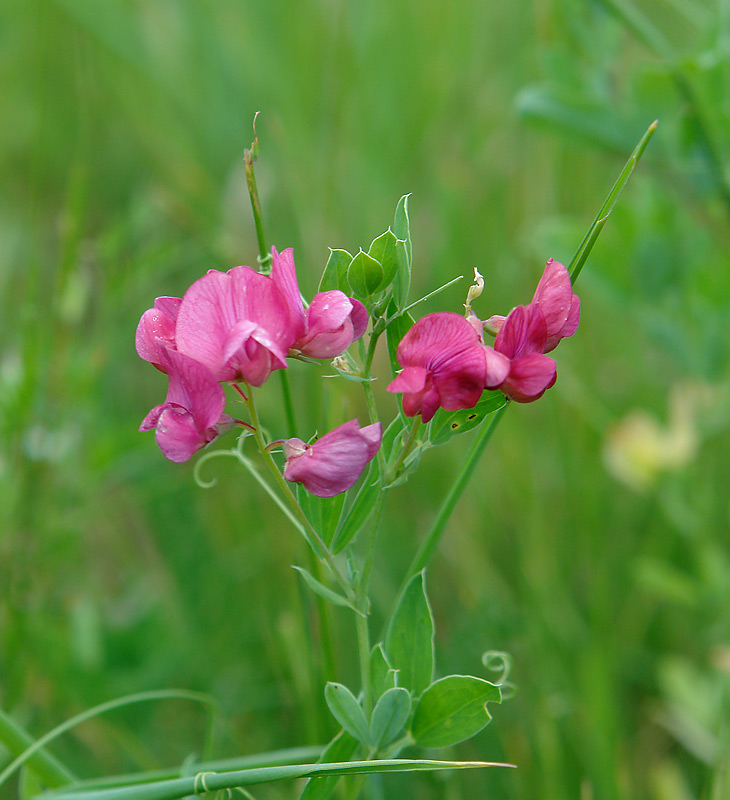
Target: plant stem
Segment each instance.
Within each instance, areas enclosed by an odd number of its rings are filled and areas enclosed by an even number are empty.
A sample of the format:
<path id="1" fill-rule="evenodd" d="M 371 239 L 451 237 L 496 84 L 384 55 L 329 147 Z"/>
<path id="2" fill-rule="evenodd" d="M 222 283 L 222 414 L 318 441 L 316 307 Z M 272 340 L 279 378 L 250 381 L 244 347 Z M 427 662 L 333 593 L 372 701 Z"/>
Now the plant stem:
<path id="1" fill-rule="evenodd" d="M 255 431 L 254 436 L 260 452 L 286 503 L 301 526 L 305 539 L 317 557 L 326 563 L 331 573 L 345 592 L 349 601 L 354 602 L 355 598 L 351 585 L 343 576 L 327 546 L 304 513 L 295 496 L 280 471 L 271 453 L 267 450 L 267 446 L 263 436 L 252 387 L 244 382 L 248 398 L 246 402 Z"/>
<path id="2" fill-rule="evenodd" d="M 52 755 L 43 749 L 38 749 L 28 760 L 28 766 L 50 788 L 60 787 L 76 781 L 75 776 L 58 760 Z M 7 749 L 11 756 L 18 757 L 34 744 L 34 739 L 8 715 L 0 709 L 0 741 Z"/>
<path id="3" fill-rule="evenodd" d="M 507 404 L 495 412 L 487 425 L 483 427 L 474 441 L 458 474 L 441 506 L 432 526 L 410 565 L 400 591 L 400 595 L 410 579 L 427 565 L 443 534 L 447 523 L 467 485 L 469 480 L 491 437 L 509 404 Z"/>
<path id="4" fill-rule="evenodd" d="M 385 486 L 389 485 L 398 477 L 398 473 L 400 469 L 411 450 L 416 439 L 416 435 L 420 426 L 421 420 L 417 414 L 411 427 L 408 438 L 396 462 L 388 473 L 384 479 Z"/>

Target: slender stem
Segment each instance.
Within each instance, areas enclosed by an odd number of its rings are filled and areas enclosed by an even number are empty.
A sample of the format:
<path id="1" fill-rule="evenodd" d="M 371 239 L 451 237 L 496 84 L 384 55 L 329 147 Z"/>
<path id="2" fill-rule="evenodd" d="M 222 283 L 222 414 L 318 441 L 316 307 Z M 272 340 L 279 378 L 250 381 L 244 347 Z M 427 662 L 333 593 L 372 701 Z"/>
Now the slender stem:
<path id="1" fill-rule="evenodd" d="M 483 427 L 474 441 L 458 474 L 441 506 L 432 526 L 411 563 L 403 582 L 402 590 L 411 578 L 427 565 L 443 534 L 449 519 L 466 487 L 477 464 L 492 435 L 509 404 L 507 404 L 495 412 L 487 425 Z"/>
<path id="2" fill-rule="evenodd" d="M 286 418 L 288 435 L 290 438 L 296 436 L 296 421 L 288 374 L 288 370 L 279 370 L 279 374 L 285 414 Z"/>
<path id="3" fill-rule="evenodd" d="M 301 526 L 302 531 L 306 540 L 316 555 L 326 563 L 333 575 L 345 592 L 350 601 L 354 601 L 355 597 L 350 583 L 344 578 L 327 546 L 305 515 L 294 494 L 281 473 L 270 451 L 267 450 L 267 446 L 263 436 L 252 387 L 245 382 L 248 397 L 247 404 L 252 423 L 255 429 L 254 435 L 260 452 L 286 503 Z"/>
<path id="4" fill-rule="evenodd" d="M 44 749 L 38 749 L 28 760 L 28 765 L 48 787 L 53 788 L 76 782 L 75 776 L 58 760 Z M 8 715 L 0 709 L 0 741 L 7 749 L 11 756 L 18 757 L 34 744 L 34 739 Z"/>
<path id="5" fill-rule="evenodd" d="M 361 384 L 365 395 L 369 417 L 371 424 L 379 421 L 379 417 L 370 379 L 371 377 L 371 370 L 377 343 L 382 331 L 373 331 L 370 335 L 368 347 L 366 353 L 361 339 L 360 344 L 360 350 L 364 363 L 362 372 L 363 376 L 366 380 Z M 377 455 L 379 470 L 380 484 L 382 488 L 385 475 L 385 459 L 381 448 L 379 449 Z"/>
<path id="6" fill-rule="evenodd" d="M 417 414 L 411 427 L 408 438 L 396 462 L 383 480 L 386 486 L 398 477 L 398 473 L 405 460 L 412 449 L 413 445 L 416 440 L 416 435 L 420 426 L 421 420 Z"/>

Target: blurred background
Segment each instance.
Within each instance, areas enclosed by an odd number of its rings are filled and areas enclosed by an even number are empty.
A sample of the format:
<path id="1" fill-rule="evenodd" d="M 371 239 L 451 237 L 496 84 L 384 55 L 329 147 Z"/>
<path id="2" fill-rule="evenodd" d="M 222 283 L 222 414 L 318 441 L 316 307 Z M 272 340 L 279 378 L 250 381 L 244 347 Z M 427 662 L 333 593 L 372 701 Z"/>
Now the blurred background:
<path id="1" fill-rule="evenodd" d="M 302 542 L 240 467 L 221 458 L 204 466 L 217 485 L 206 491 L 194 485 L 191 466 L 168 463 L 138 423 L 164 397 L 166 379 L 134 354 L 135 324 L 157 295 L 178 295 L 207 269 L 255 263 L 257 249 L 242 165 L 255 110 L 260 144 L 257 174 L 269 241 L 281 248 L 293 245 L 304 294 L 314 292 L 330 246 L 355 251 L 387 228 L 399 196 L 411 191 L 415 298 L 477 265 L 488 285 L 475 309 L 483 318 L 529 300 L 548 255 L 567 263 L 634 145 L 655 117 L 660 127 L 580 277 L 582 327 L 557 350 L 558 384 L 537 404 L 510 408 L 454 517 L 429 571 L 439 670 L 490 676 L 480 663 L 484 650 L 509 651 L 518 692 L 478 737 L 440 756 L 512 761 L 517 770 L 384 781 L 386 797 L 620 800 L 719 800 L 730 796 L 730 469 L 730 4 L 725 0 L 518 0 L 508 3 L 424 0 L 214 0 L 5 0 L 0 31 L 0 550 L 0 705 L 36 737 L 82 709 L 129 692 L 177 686 L 211 693 L 223 710 L 211 747 L 217 758 L 327 741 L 334 727 L 318 710 L 322 682 L 308 654 L 313 605 L 289 565 L 306 563 Z M 74 771 L 87 777 L 181 763 L 206 745 L 206 715 L 193 703 L 166 701 L 135 706 L 86 723 L 53 747 Z M 460 437 L 427 455 L 416 477 L 391 493 L 374 578 L 376 632 L 469 439 Z M 295 363 L 290 371 L 305 439 L 321 419 L 322 370 Z M 351 619 L 336 611 L 341 679 L 356 686 Z M 420 310 L 460 310 L 467 279 Z M 337 409 L 361 410 L 356 385 L 330 388 Z M 275 429 L 280 415 L 277 381 L 265 400 L 265 423 Z M 284 784 L 255 793 L 264 799 L 296 796 Z"/>

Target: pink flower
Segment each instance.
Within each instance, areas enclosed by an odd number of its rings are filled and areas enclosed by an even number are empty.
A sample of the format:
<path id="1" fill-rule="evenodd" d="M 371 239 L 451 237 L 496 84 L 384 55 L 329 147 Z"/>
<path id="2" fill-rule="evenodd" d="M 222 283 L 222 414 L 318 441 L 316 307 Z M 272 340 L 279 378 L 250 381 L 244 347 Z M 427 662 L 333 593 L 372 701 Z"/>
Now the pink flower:
<path id="1" fill-rule="evenodd" d="M 382 424 L 377 422 L 360 429 L 358 421 L 354 419 L 341 425 L 323 436 L 312 444 L 308 444 L 297 438 L 285 440 L 283 446 L 286 462 L 284 470 L 284 478 L 289 481 L 302 483 L 308 491 L 320 497 L 330 497 L 346 491 L 355 484 L 368 463 L 374 458 L 381 444 Z"/>
<path id="2" fill-rule="evenodd" d="M 281 253 L 272 247 L 272 265 L 271 278 L 285 297 L 296 321 L 296 339 L 291 350 L 313 358 L 330 359 L 343 353 L 350 345 L 364 334 L 368 321 L 368 312 L 362 303 L 338 290 L 332 290 L 316 294 L 308 308 L 304 308 L 297 281 L 292 249 L 288 248 Z"/>
<path id="3" fill-rule="evenodd" d="M 155 358 L 160 367 L 170 377 L 166 402 L 152 409 L 144 419 L 139 429 L 142 432 L 156 428 L 155 438 L 164 455 L 170 460 L 176 462 L 186 461 L 198 450 L 213 440 L 231 424 L 231 418 L 223 412 L 225 401 L 224 390 L 206 367 L 186 355 L 158 344 Z"/>
<path id="4" fill-rule="evenodd" d="M 568 271 L 561 263 L 549 258 L 532 300 L 532 304 L 538 306 L 544 317 L 546 325 L 546 344 L 543 352 L 549 352 L 554 349 L 562 338 L 572 336 L 578 328 L 580 313 L 580 299 L 572 290 L 572 285 Z M 496 315 L 487 320 L 486 325 L 499 332 L 505 322 L 505 317 Z"/>
<path id="5" fill-rule="evenodd" d="M 544 354 L 547 338 L 547 326 L 545 316 L 537 304 L 533 303 L 525 307 L 519 306 L 510 312 L 496 338 L 494 348 L 496 352 L 509 359 L 509 372 L 498 388 L 517 402 L 531 402 L 538 399 L 556 381 L 556 365 L 554 360 Z"/>
<path id="6" fill-rule="evenodd" d="M 468 320 L 455 313 L 441 312 L 428 315 L 417 322 L 402 339 L 397 348 L 397 360 L 404 368 L 387 388 L 388 392 L 403 392 L 403 410 L 408 417 L 421 413 L 423 422 L 428 422 L 439 407 L 454 410 L 473 407 L 478 401 L 485 386 L 492 388 L 502 383 L 509 372 L 509 360 L 491 348 L 484 347 L 480 334 Z"/>
<path id="7" fill-rule="evenodd" d="M 218 381 L 235 381 L 244 380 L 255 386 L 263 384 L 273 370 L 286 368 L 286 356 L 298 333 L 298 321 L 292 313 L 284 296 L 271 279 L 246 266 L 238 266 L 225 273 L 212 270 L 190 286 L 182 299 L 178 315 L 175 337 L 178 350 L 205 365 Z"/>
<path id="8" fill-rule="evenodd" d="M 137 327 L 135 341 L 138 355 L 144 360 L 148 361 L 162 371 L 166 371 L 161 364 L 157 362 L 157 345 L 162 344 L 168 348 L 175 349 L 175 336 L 176 322 L 180 305 L 182 299 L 175 297 L 159 297 L 155 299 L 153 308 L 144 312 Z"/>

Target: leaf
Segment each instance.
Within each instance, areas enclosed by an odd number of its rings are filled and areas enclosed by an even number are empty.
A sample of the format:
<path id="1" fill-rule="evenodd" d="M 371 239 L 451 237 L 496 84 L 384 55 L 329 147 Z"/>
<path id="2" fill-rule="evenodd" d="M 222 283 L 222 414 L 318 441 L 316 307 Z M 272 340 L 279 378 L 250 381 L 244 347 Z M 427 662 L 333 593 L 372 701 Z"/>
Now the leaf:
<path id="1" fill-rule="evenodd" d="M 411 281 L 412 261 L 412 246 L 408 208 L 408 199 L 410 195 L 405 195 L 400 200 L 396 209 L 393 228 L 393 232 L 399 241 L 403 243 L 397 250 L 398 260 L 398 267 L 393 282 L 393 292 L 395 303 L 398 309 L 403 309 L 406 304 Z"/>
<path id="2" fill-rule="evenodd" d="M 443 409 L 438 409 L 431 422 L 429 437 L 430 443 L 435 446 L 443 445 L 451 439 L 454 435 L 468 432 L 481 424 L 487 416 L 503 407 L 508 401 L 500 391 L 483 392 L 482 397 L 473 408 L 450 412 Z"/>
<path id="3" fill-rule="evenodd" d="M 347 278 L 352 291 L 361 299 L 365 300 L 371 297 L 376 292 L 383 282 L 383 269 L 380 263 L 366 253 L 361 250 L 353 259 L 347 270 Z"/>
<path id="4" fill-rule="evenodd" d="M 388 660 L 394 669 L 398 670 L 398 685 L 407 688 L 417 696 L 431 683 L 434 665 L 434 622 L 425 587 L 425 570 L 415 575 L 406 586 L 393 615 L 387 632 L 385 649 Z"/>
<path id="5" fill-rule="evenodd" d="M 392 371 L 394 375 L 402 368 L 397 359 L 396 354 L 398 345 L 406 334 L 415 323 L 414 319 L 407 311 L 394 317 L 386 328 L 386 338 L 391 364 Z M 394 302 L 388 307 L 388 315 L 397 313 L 397 309 Z"/>
<path id="6" fill-rule="evenodd" d="M 318 291 L 321 292 L 332 290 L 340 290 L 349 295 L 349 284 L 347 278 L 347 271 L 354 257 L 348 251 L 341 249 L 330 249 L 330 254 L 319 284 Z"/>
<path id="7" fill-rule="evenodd" d="M 329 545 L 338 524 L 344 504 L 346 493 L 341 493 L 332 497 L 326 498 L 319 497 L 306 490 L 303 485 L 297 483 L 296 492 L 298 501 L 309 521 L 327 545 Z"/>
<path id="8" fill-rule="evenodd" d="M 373 240 L 368 251 L 368 255 L 375 259 L 381 264 L 383 271 L 383 277 L 380 289 L 385 289 L 390 285 L 396 274 L 399 265 L 397 239 L 390 228 L 385 233 Z M 405 247 L 403 243 L 400 247 Z"/>
<path id="9" fill-rule="evenodd" d="M 363 481 L 356 497 L 351 507 L 341 519 L 332 539 L 331 549 L 334 556 L 343 550 L 355 537 L 369 517 L 374 507 L 374 500 L 380 488 L 379 481 L 375 479 L 378 469 L 376 460 L 373 460 Z"/>
<path id="10" fill-rule="evenodd" d="M 85 791 L 76 789 L 54 793 L 54 800 L 173 800 L 205 792 L 289 780 L 327 776 L 405 772 L 432 772 L 456 769 L 471 769 L 491 767 L 514 767 L 508 763 L 472 761 L 449 761 L 418 759 L 383 759 L 377 760 L 286 765 L 217 773 L 199 773 L 193 777 L 159 781 L 138 785 Z"/>
<path id="11" fill-rule="evenodd" d="M 370 678 L 373 697 L 378 698 L 389 689 L 395 687 L 396 683 L 396 673 L 389 663 L 384 650 L 383 644 L 379 643 L 372 648 L 370 656 Z"/>
<path id="12" fill-rule="evenodd" d="M 305 569 L 294 564 L 292 568 L 298 572 L 303 578 L 312 591 L 337 606 L 346 607 L 356 610 L 352 603 L 343 596 L 323 584 L 315 578 Z"/>
<path id="13" fill-rule="evenodd" d="M 486 707 L 487 702 L 501 702 L 501 692 L 499 687 L 485 680 L 470 676 L 452 675 L 434 682 L 424 693 L 415 711 L 412 728 L 412 734 L 416 744 L 428 748 L 446 747 L 471 738 L 489 723 L 491 716 Z"/>
<path id="14" fill-rule="evenodd" d="M 396 739 L 403 729 L 409 717 L 411 708 L 411 699 L 408 690 L 399 686 L 388 690 L 380 697 L 373 712 L 370 726 L 371 736 L 371 744 L 376 750 L 389 744 Z"/>
<path id="15" fill-rule="evenodd" d="M 320 763 L 347 761 L 352 758 L 358 746 L 358 742 L 344 730 L 341 730 L 329 744 L 319 760 Z M 335 788 L 339 780 L 339 776 L 329 776 L 331 777 L 312 778 L 308 780 L 300 796 L 300 800 L 327 800 Z"/>
<path id="16" fill-rule="evenodd" d="M 346 731 L 360 742 L 367 745 L 369 738 L 369 727 L 363 711 L 357 700 L 350 690 L 342 684 L 328 681 L 325 688 L 325 697 L 329 710 L 335 718 Z"/>

